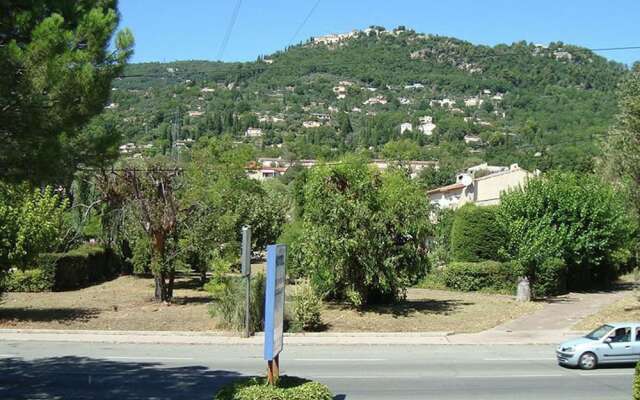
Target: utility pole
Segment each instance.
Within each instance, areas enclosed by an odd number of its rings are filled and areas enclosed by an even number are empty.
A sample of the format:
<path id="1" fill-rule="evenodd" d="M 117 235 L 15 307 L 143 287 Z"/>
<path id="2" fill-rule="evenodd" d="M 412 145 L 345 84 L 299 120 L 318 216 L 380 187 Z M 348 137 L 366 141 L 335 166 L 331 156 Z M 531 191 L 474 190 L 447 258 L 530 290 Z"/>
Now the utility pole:
<path id="1" fill-rule="evenodd" d="M 242 274 L 246 279 L 245 310 L 245 324 L 243 337 L 247 338 L 251 335 L 250 328 L 250 313 L 251 271 L 251 226 L 244 226 L 242 229 L 242 242 L 241 265 L 241 270 Z"/>

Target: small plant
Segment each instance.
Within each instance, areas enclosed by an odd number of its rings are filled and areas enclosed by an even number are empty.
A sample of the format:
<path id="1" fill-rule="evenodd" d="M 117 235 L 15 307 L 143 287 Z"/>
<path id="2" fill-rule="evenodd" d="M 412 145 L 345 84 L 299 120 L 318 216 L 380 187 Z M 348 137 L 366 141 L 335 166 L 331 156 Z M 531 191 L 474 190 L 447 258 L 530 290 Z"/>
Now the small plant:
<path id="1" fill-rule="evenodd" d="M 245 285 L 244 278 L 236 277 L 225 277 L 220 279 L 219 283 L 214 285 L 210 284 L 206 286 L 214 298 L 210 311 L 213 317 L 218 319 L 222 327 L 239 331 L 244 328 L 245 314 Z M 256 274 L 251 280 L 250 318 L 251 324 L 249 328 L 251 332 L 262 331 L 264 322 L 264 310 L 265 280 L 263 274 Z"/>
<path id="2" fill-rule="evenodd" d="M 299 279 L 293 291 L 292 300 L 292 311 L 294 323 L 302 329 L 308 331 L 318 329 L 321 325 L 321 317 L 322 301 L 311 285 L 308 279 Z"/>
<path id="3" fill-rule="evenodd" d="M 304 379 L 294 377 L 282 376 L 275 386 L 267 385 L 265 378 L 251 378 L 240 380 L 222 388 L 216 395 L 214 400 L 279 400 L 331 400 L 333 396 L 328 387 L 322 384 Z"/>

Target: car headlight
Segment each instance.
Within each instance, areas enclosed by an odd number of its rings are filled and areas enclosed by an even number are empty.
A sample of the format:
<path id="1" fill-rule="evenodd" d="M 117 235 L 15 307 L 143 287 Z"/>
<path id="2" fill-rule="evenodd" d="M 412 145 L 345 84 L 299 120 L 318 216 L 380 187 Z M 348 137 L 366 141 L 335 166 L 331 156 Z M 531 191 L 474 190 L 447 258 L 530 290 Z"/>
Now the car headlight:
<path id="1" fill-rule="evenodd" d="M 571 353 L 575 352 L 575 348 L 573 347 L 566 347 L 562 348 L 562 351 L 567 353 Z"/>

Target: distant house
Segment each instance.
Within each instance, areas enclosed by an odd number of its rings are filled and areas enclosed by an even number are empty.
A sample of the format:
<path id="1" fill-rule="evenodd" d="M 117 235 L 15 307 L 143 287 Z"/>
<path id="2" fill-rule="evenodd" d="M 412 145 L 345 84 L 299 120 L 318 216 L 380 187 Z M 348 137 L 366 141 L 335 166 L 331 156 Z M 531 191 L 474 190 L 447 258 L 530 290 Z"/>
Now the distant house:
<path id="1" fill-rule="evenodd" d="M 188 111 L 188 116 L 191 117 L 199 117 L 205 114 L 201 111 Z"/>
<path id="2" fill-rule="evenodd" d="M 405 105 L 411 104 L 411 100 L 407 98 L 403 97 L 399 97 L 398 100 L 400 104 Z"/>
<path id="3" fill-rule="evenodd" d="M 368 99 L 364 102 L 362 103 L 365 105 L 382 104 L 386 104 L 387 102 L 386 98 L 383 96 L 376 96 Z"/>
<path id="4" fill-rule="evenodd" d="M 303 123 L 303 127 L 308 128 L 317 128 L 319 127 L 323 125 L 320 122 L 316 121 L 304 121 Z"/>
<path id="5" fill-rule="evenodd" d="M 479 136 L 466 134 L 464 137 L 464 140 L 466 144 L 482 144 L 482 140 Z"/>
<path id="6" fill-rule="evenodd" d="M 215 92 L 215 89 L 213 88 L 205 87 L 201 89 L 201 92 L 204 93 L 211 93 Z"/>
<path id="7" fill-rule="evenodd" d="M 467 203 L 472 203 L 481 206 L 499 204 L 502 193 L 508 190 L 524 186 L 528 180 L 536 176 L 538 172 L 532 173 L 520 168 L 516 163 L 508 167 L 498 166 L 490 166 L 485 163 L 470 168 L 456 176 L 456 183 L 431 190 L 427 192 L 430 202 L 442 209 L 455 209 Z"/>
<path id="8" fill-rule="evenodd" d="M 263 134 L 263 130 L 260 128 L 249 127 L 245 132 L 245 137 L 261 137 Z"/>
<path id="9" fill-rule="evenodd" d="M 428 136 L 431 136 L 437 127 L 433 122 L 433 117 L 429 116 L 424 116 L 419 119 L 420 125 L 418 126 L 418 130 L 424 134 Z"/>
<path id="10" fill-rule="evenodd" d="M 409 85 L 405 85 L 404 88 L 405 89 L 407 90 L 420 89 L 424 88 L 424 85 L 420 83 L 416 83 Z"/>
<path id="11" fill-rule="evenodd" d="M 477 97 L 472 97 L 464 100 L 464 102 L 465 106 L 470 107 L 475 107 L 479 106 L 483 104 L 484 100 Z"/>
<path id="12" fill-rule="evenodd" d="M 439 100 L 431 100 L 429 104 L 430 104 L 431 107 L 436 106 L 450 108 L 456 104 L 455 100 L 454 100 L 446 98 L 445 99 Z"/>
<path id="13" fill-rule="evenodd" d="M 407 122 L 400 124 L 400 133 L 402 134 L 407 131 L 411 132 L 413 129 L 413 127 L 411 123 Z"/>

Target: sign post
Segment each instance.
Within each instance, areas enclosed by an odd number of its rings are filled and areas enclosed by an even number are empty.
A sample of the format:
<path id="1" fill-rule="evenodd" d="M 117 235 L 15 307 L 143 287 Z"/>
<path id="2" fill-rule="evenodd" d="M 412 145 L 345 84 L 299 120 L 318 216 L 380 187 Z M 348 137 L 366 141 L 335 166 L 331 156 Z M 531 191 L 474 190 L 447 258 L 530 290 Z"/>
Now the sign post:
<path id="1" fill-rule="evenodd" d="M 283 348 L 284 312 L 285 293 L 286 273 L 285 269 L 286 253 L 286 245 L 269 245 L 267 248 L 267 270 L 265 294 L 265 327 L 264 358 L 267 362 L 267 377 L 269 384 L 275 385 L 279 378 L 279 355 Z"/>
<path id="2" fill-rule="evenodd" d="M 245 313 L 244 336 L 247 339 L 250 335 L 250 297 L 251 285 L 250 281 L 251 277 L 251 226 L 244 226 L 242 229 L 242 242 L 241 265 L 241 270 L 242 274 L 246 279 Z"/>

